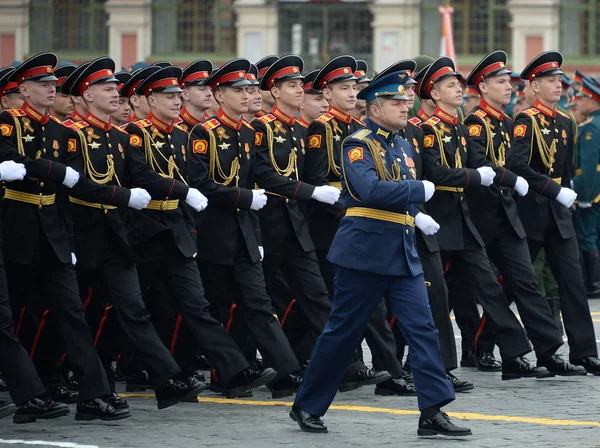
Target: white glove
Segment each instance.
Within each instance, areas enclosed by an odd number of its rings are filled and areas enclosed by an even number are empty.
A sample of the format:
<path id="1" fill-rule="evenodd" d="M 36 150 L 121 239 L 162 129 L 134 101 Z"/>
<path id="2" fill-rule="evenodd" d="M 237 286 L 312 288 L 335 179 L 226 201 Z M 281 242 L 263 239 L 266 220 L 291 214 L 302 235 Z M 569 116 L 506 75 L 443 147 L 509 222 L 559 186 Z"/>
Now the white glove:
<path id="1" fill-rule="evenodd" d="M 71 253 L 71 260 L 73 265 L 76 265 L 77 261 L 77 257 L 76 257 L 75 253 Z"/>
<path id="2" fill-rule="evenodd" d="M 487 166 L 485 166 L 477 169 L 481 177 L 481 184 L 484 186 L 489 186 L 492 184 L 496 174 L 492 168 Z"/>
<path id="3" fill-rule="evenodd" d="M 208 203 L 207 199 L 200 191 L 195 188 L 190 188 L 185 200 L 185 202 L 193 208 L 198 212 L 202 211 L 207 207 Z"/>
<path id="4" fill-rule="evenodd" d="M 435 191 L 435 186 L 432 182 L 425 180 L 422 181 L 424 188 L 425 198 L 425 202 L 429 201 L 433 195 Z"/>
<path id="5" fill-rule="evenodd" d="M 79 173 L 70 167 L 66 167 L 66 172 L 65 177 L 62 183 L 64 185 L 68 188 L 72 188 L 78 181 L 79 179 Z"/>
<path id="6" fill-rule="evenodd" d="M 132 188 L 130 191 L 130 198 L 128 204 L 128 206 L 137 210 L 141 210 L 144 208 L 146 208 L 151 199 L 150 195 L 145 189 L 139 188 Z"/>
<path id="7" fill-rule="evenodd" d="M 579 202 L 577 206 L 584 209 L 592 207 L 592 203 L 588 202 Z"/>
<path id="8" fill-rule="evenodd" d="M 563 187 L 562 187 L 556 199 L 559 202 L 564 206 L 568 208 L 572 206 L 574 202 L 577 197 L 577 193 L 569 188 Z"/>
<path id="9" fill-rule="evenodd" d="M 261 190 L 252 190 L 253 197 L 252 200 L 251 207 L 250 205 L 251 210 L 255 210 L 256 211 L 261 209 L 266 205 L 267 201 L 267 197 L 264 189 L 259 189 Z"/>
<path id="10" fill-rule="evenodd" d="M 261 262 L 264 258 L 264 247 L 262 246 L 258 246 L 259 254 L 260 252 L 260 258 L 261 256 L 260 260 Z"/>
<path id="11" fill-rule="evenodd" d="M 341 191 L 335 187 L 331 186 L 317 186 L 314 191 L 312 195 L 312 199 L 314 199 L 320 202 L 326 203 L 332 205 L 336 203 L 339 198 Z"/>
<path id="12" fill-rule="evenodd" d="M 514 189 L 520 196 L 524 196 L 528 193 L 529 185 L 527 181 L 522 177 L 518 175 Z"/>
<path id="13" fill-rule="evenodd" d="M 423 234 L 428 235 L 433 235 L 439 230 L 440 226 L 432 217 L 424 213 L 421 212 L 416 215 L 415 220 L 415 225 L 421 230 Z"/>
<path id="14" fill-rule="evenodd" d="M 4 181 L 8 181 L 23 180 L 26 174 L 26 170 L 24 165 L 20 163 L 17 163 L 11 160 L 0 163 L 0 180 Z"/>

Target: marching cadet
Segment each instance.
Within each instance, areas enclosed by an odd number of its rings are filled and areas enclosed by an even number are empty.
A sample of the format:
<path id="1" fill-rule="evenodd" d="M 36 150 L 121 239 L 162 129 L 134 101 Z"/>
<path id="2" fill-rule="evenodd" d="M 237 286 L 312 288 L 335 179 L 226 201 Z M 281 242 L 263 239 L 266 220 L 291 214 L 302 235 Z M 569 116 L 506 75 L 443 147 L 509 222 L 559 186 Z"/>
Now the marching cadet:
<path id="1" fill-rule="evenodd" d="M 208 119 L 207 111 L 211 108 L 213 100 L 213 93 L 209 86 L 205 84 L 213 70 L 213 66 L 211 62 L 204 59 L 193 62 L 184 69 L 181 82 L 182 93 L 182 97 L 184 104 L 180 114 L 181 121 L 177 124 L 188 133 L 189 133 L 193 127 Z"/>
<path id="2" fill-rule="evenodd" d="M 257 79 L 260 83 L 264 74 L 267 70 L 273 63 L 279 59 L 279 57 L 274 55 L 269 55 L 259 60 L 255 65 L 258 71 Z M 255 114 L 259 117 L 270 113 L 275 101 L 270 91 L 266 91 L 261 89 L 262 103 L 261 110 Z"/>
<path id="3" fill-rule="evenodd" d="M 206 387 L 195 380 L 180 378 L 180 368 L 172 358 L 153 328 L 143 302 L 136 268 L 134 263 L 135 255 L 129 246 L 126 229 L 127 207 L 138 210 L 146 207 L 151 200 L 148 192 L 140 188 L 128 188 L 129 139 L 126 133 L 110 123 L 110 116 L 118 107 L 118 80 L 114 75 L 114 60 L 104 57 L 95 60 L 84 69 L 73 73 L 76 79 L 71 88 L 73 93 L 82 97 L 88 106 L 86 120 L 75 123 L 70 127 L 78 134 L 68 155 L 67 164 L 80 173 L 80 182 L 70 191 L 71 214 L 74 224 L 76 248 L 78 254 L 80 267 L 89 271 L 88 276 L 96 279 L 108 293 L 121 331 L 130 346 L 135 348 L 148 368 L 150 379 L 155 390 L 158 408 L 163 409 L 195 396 Z"/>
<path id="4" fill-rule="evenodd" d="M 531 258 L 535 259 L 542 247 L 558 284 L 561 310 L 570 349 L 569 357 L 571 363 L 582 366 L 590 373 L 600 375 L 600 361 L 598 356 L 594 329 L 587 300 L 575 230 L 569 211 L 578 194 L 570 188 L 570 170 L 573 158 L 575 139 L 571 117 L 556 109 L 556 105 L 561 93 L 561 66 L 563 58 L 559 52 L 548 51 L 534 58 L 521 73 L 522 78 L 528 81 L 536 99 L 533 106 L 517 116 L 514 123 L 514 140 L 508 156 L 508 167 L 518 175 L 523 176 L 530 184 L 529 194 L 522 198 L 517 198 L 517 207 L 527 235 Z"/>
<path id="5" fill-rule="evenodd" d="M 221 324 L 210 316 L 195 258 L 197 254 L 195 224 L 187 205 L 199 212 L 206 208 L 207 200 L 197 189 L 188 186 L 186 171 L 188 134 L 173 123 L 178 119 L 181 105 L 179 80 L 183 71 L 178 67 L 169 66 L 154 72 L 136 88 L 136 96 L 145 96 L 151 110 L 147 118 L 128 125 L 130 160 L 129 172 L 132 185 L 146 189 L 152 198 L 146 209 L 133 215 L 129 233 L 130 241 L 141 257 L 139 268 L 142 284 L 150 284 L 156 279 L 161 280 L 186 321 L 199 348 L 216 368 L 220 381 L 225 385 L 230 399 L 268 383 L 275 377 L 276 372 L 269 368 L 259 371 L 251 370 L 242 353 Z"/>
<path id="6" fill-rule="evenodd" d="M 471 188 L 466 198 L 472 220 L 484 243 L 487 254 L 502 275 L 517 305 L 521 319 L 536 353 L 537 365 L 546 367 L 550 373 L 563 376 L 586 375 L 585 369 L 568 363 L 556 352 L 563 343 L 561 332 L 548 305 L 537 286 L 523 227 L 512 194 L 511 187 L 521 196 L 526 196 L 529 187 L 526 180 L 506 169 L 506 155 L 511 149 L 512 120 L 503 113 L 503 106 L 509 103 L 512 89 L 509 76 L 510 70 L 506 69 L 507 54 L 502 51 L 494 51 L 479 62 L 465 81 L 481 93 L 481 100 L 464 122 L 469 131 L 468 159 L 470 167 L 488 166 L 493 168 L 499 183 L 494 183 L 487 187 Z"/>
<path id="7" fill-rule="evenodd" d="M 368 64 L 363 60 L 356 60 L 357 66 L 354 76 L 356 79 L 355 91 L 358 93 L 368 86 L 368 85 L 371 80 L 368 76 Z M 352 116 L 360 121 L 364 117 L 365 113 L 365 109 L 366 103 L 362 100 L 357 99 L 354 109 L 352 111 Z"/>
<path id="8" fill-rule="evenodd" d="M 331 206 L 337 203 L 341 191 L 336 187 L 326 185 L 326 171 L 313 169 L 307 165 L 306 143 L 303 136 L 302 126 L 296 124 L 295 116 L 303 101 L 302 73 L 304 62 L 300 57 L 291 55 L 280 58 L 268 68 L 261 80 L 261 89 L 270 91 L 276 101 L 271 113 L 255 120 L 257 156 L 268 162 L 276 173 L 299 182 L 296 194 L 291 198 L 285 198 L 268 190 L 269 200 L 266 206 L 258 212 L 265 254 L 263 262 L 267 291 L 271 289 L 271 284 L 278 281 L 277 273 L 281 270 L 297 303 L 315 334 L 320 334 L 324 327 L 331 307 L 327 289 L 320 272 L 314 245 L 309 233 L 308 226 L 298 200 L 307 201 L 311 199 Z M 345 391 L 362 385 L 375 384 L 391 376 L 386 372 L 374 372 L 357 359 L 348 371 L 343 387 Z M 345 66 L 344 70 L 353 78 L 354 67 Z M 355 61 L 350 56 L 347 61 Z"/>
<path id="9" fill-rule="evenodd" d="M 262 91 L 260 88 L 260 83 L 257 78 L 258 68 L 252 63 L 250 68 L 246 74 L 246 78 L 249 80 L 250 84 L 246 89 L 249 97 L 248 102 L 248 110 L 243 117 L 247 122 L 253 121 L 261 110 L 262 106 Z"/>
<path id="10" fill-rule="evenodd" d="M 62 65 L 55 69 L 55 75 L 58 79 L 55 84 L 57 90 L 56 97 L 50 109 L 50 114 L 62 122 L 63 122 L 69 118 L 74 110 L 73 103 L 69 94 L 63 93 L 60 89 L 62 85 L 70 74 L 77 69 L 75 65 L 70 64 L 66 65 Z"/>
<path id="11" fill-rule="evenodd" d="M 117 91 L 119 95 L 118 102 L 118 106 L 116 110 L 111 114 L 111 123 L 116 126 L 120 126 L 126 124 L 131 111 L 131 106 L 130 106 L 128 97 L 124 94 L 123 89 L 125 84 L 132 76 L 132 74 L 128 72 L 119 72 L 114 75 L 118 82 L 117 85 Z"/>
<path id="12" fill-rule="evenodd" d="M 351 135 L 344 143 L 340 162 L 344 201 L 347 207 L 329 254 L 329 260 L 336 265 L 336 281 L 335 302 L 327 324 L 317 343 L 289 416 L 303 431 L 321 433 L 329 431 L 321 419 L 333 400 L 344 373 L 371 313 L 385 295 L 388 299 L 392 313 L 396 316 L 413 352 L 412 367 L 417 385 L 420 414 L 418 435 L 466 436 L 471 434 L 470 429 L 456 426 L 440 408 L 454 400 L 454 391 L 446 376 L 428 301 L 421 265 L 416 251 L 414 229 L 415 204 L 421 204 L 430 199 L 435 190 L 432 182 L 416 180 L 412 147 L 396 133 L 406 125 L 408 109 L 402 81 L 409 79 L 407 73 L 403 79 L 396 73 L 390 73 L 371 84 L 359 94 L 367 103 L 367 121 L 365 127 Z"/>
<path id="13" fill-rule="evenodd" d="M 80 95 L 70 95 L 71 100 L 73 104 L 73 110 L 70 117 L 66 119 L 63 123 L 67 127 L 78 121 L 83 121 L 87 112 L 87 106 L 83 100 Z M 60 86 L 60 92 L 64 94 L 69 94 L 71 91 L 72 83 L 75 82 L 74 77 L 67 77 Z M 82 64 L 76 69 L 82 70 L 91 63 L 88 60 L 88 62 Z"/>
<path id="14" fill-rule="evenodd" d="M 467 84 L 464 91 L 462 109 L 465 117 L 472 112 L 475 107 L 479 104 L 481 97 L 479 93 L 476 88 Z"/>
<path id="15" fill-rule="evenodd" d="M 198 259 L 209 303 L 228 301 L 222 292 L 232 284 L 235 291 L 236 321 L 244 320 L 263 358 L 263 363 L 277 371 L 277 377 L 268 385 L 274 399 L 291 395 L 298 389 L 299 378 L 291 374 L 299 370 L 299 364 L 277 319 L 273 314 L 271 300 L 267 294 L 261 262 L 263 255 L 260 229 L 253 212 L 261 209 L 268 202 L 264 190 L 253 189 L 255 182 L 274 193 L 291 198 L 300 190 L 309 190 L 313 188 L 276 173 L 266 160 L 257 158 L 254 147 L 255 133 L 251 125 L 242 118 L 248 108 L 249 88 L 255 86 L 255 75 L 249 76 L 250 62 L 244 59 L 236 59 L 216 70 L 207 81 L 221 106 L 216 117 L 192 129 L 188 147 L 188 169 L 189 183 L 206 195 L 212 206 L 195 218 L 198 238 Z M 221 235 L 217 241 L 214 235 Z"/>
<path id="16" fill-rule="evenodd" d="M 75 420 L 119 420 L 130 416 L 128 409 L 117 409 L 111 405 L 112 397 L 104 370 L 94 348 L 89 328 L 84 318 L 78 291 L 74 264 L 76 260 L 65 227 L 65 211 L 56 206 L 60 182 L 68 188 L 74 187 L 79 178 L 78 172 L 62 164 L 73 144 L 71 131 L 47 113 L 56 92 L 53 68 L 57 62 L 56 54 L 42 53 L 27 60 L 12 73 L 11 80 L 17 82 L 21 93 L 25 98 L 22 109 L 10 110 L 0 114 L 0 124 L 3 136 L 0 146 L 4 159 L 22 160 L 45 159 L 50 171 L 40 172 L 30 168 L 31 162 L 25 163 L 30 177 L 13 183 L 5 191 L 3 210 L 4 254 L 6 261 L 8 284 L 12 299 L 25 304 L 28 298 L 37 305 L 41 303 L 57 316 L 65 350 L 77 374 L 80 387 Z M 35 421 L 35 414 L 26 417 Z"/>
<path id="17" fill-rule="evenodd" d="M 428 210 L 432 217 L 441 227 L 437 234 L 443 261 L 450 264 L 456 278 L 462 284 L 468 285 L 468 289 L 498 326 L 497 340 L 504 360 L 502 368 L 502 379 L 506 380 L 524 377 L 546 377 L 551 375 L 545 367 L 533 367 L 524 356 L 531 349 L 524 331 L 516 317 L 510 309 L 501 287 L 496 281 L 485 252 L 483 242 L 470 217 L 469 209 L 464 199 L 464 188 L 489 187 L 497 176 L 497 183 L 513 186 L 503 175 L 497 175 L 490 166 L 471 168 L 473 151 L 469 151 L 468 130 L 457 118 L 457 109 L 462 101 L 462 89 L 452 59 L 443 56 L 431 64 L 421 82 L 419 91 L 421 99 L 433 99 L 436 104 L 435 114 L 422 124 L 424 132 L 423 166 L 425 177 L 435 183 L 438 192 L 432 200 Z"/>
<path id="18" fill-rule="evenodd" d="M 128 119 L 129 122 L 134 122 L 146 118 L 150 111 L 150 109 L 146 97 L 138 89 L 141 83 L 148 77 L 161 68 L 157 65 L 150 65 L 139 69 L 133 73 L 130 79 L 126 81 L 121 89 L 123 96 L 127 97 L 131 106 L 131 113 Z"/>
<path id="19" fill-rule="evenodd" d="M 303 84 L 304 96 L 299 115 L 298 122 L 306 131 L 304 138 L 306 142 L 308 139 L 308 130 L 310 123 L 326 113 L 328 109 L 328 103 L 321 89 L 314 88 L 314 80 L 320 70 L 316 69 L 305 75 Z"/>
<path id="20" fill-rule="evenodd" d="M 578 195 L 578 201 L 574 216 L 574 223 L 583 260 L 584 274 L 587 296 L 591 298 L 600 298 L 600 257 L 598 251 L 598 232 L 600 225 L 600 147 L 600 88 L 587 78 L 582 78 L 582 87 L 580 91 L 580 99 L 577 103 L 580 113 L 588 118 L 580 124 L 578 135 L 576 168 L 573 180 L 575 191 Z"/>
<path id="21" fill-rule="evenodd" d="M 0 69 L 0 105 L 2 110 L 15 109 L 21 109 L 24 99 L 19 90 L 18 83 L 9 80 L 15 69 L 12 67 L 8 67 Z"/>

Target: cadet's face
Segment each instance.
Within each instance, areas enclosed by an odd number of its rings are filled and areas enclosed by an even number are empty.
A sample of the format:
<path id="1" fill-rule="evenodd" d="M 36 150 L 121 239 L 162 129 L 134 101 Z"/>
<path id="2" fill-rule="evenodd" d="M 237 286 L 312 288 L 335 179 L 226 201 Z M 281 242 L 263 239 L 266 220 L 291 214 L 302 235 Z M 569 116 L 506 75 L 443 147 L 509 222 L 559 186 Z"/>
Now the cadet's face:
<path id="1" fill-rule="evenodd" d="M 507 73 L 506 75 L 495 76 L 487 79 L 479 85 L 481 92 L 487 96 L 492 103 L 501 105 L 505 105 L 509 104 L 511 100 L 512 88 L 510 81 L 510 77 Z"/>
<path id="2" fill-rule="evenodd" d="M 280 102 L 290 108 L 298 110 L 302 104 L 304 96 L 303 84 L 303 80 L 289 80 L 287 81 L 283 81 L 271 89 L 271 94 L 275 97 L 276 101 Z"/>
<path id="3" fill-rule="evenodd" d="M 83 98 L 87 101 L 90 108 L 94 105 L 99 111 L 105 114 L 111 114 L 115 112 L 118 106 L 118 99 L 119 97 L 117 89 L 117 83 L 115 82 L 108 83 L 92 84 L 83 94 Z"/>
<path id="4" fill-rule="evenodd" d="M 52 106 L 56 95 L 56 90 L 55 81 L 46 81 L 42 82 L 34 81 L 26 81 L 19 86 L 20 92 L 32 106 L 46 108 Z"/>
<path id="5" fill-rule="evenodd" d="M 273 97 L 272 96 L 270 91 L 266 91 L 260 90 L 261 95 L 263 104 L 262 105 L 262 109 L 265 110 L 269 110 L 274 103 L 275 101 Z"/>
<path id="6" fill-rule="evenodd" d="M 132 103 L 136 109 L 136 114 L 139 118 L 143 118 L 150 114 L 150 108 L 147 99 L 144 95 L 137 95 L 132 96 L 131 99 Z"/>
<path id="7" fill-rule="evenodd" d="M 436 100 L 436 102 L 442 103 L 453 108 L 461 107 L 462 101 L 463 90 L 456 76 L 448 76 L 435 83 L 435 86 L 431 93 L 432 98 Z"/>
<path id="8" fill-rule="evenodd" d="M 531 106 L 534 104 L 535 100 L 535 93 L 533 90 L 529 81 L 524 81 L 524 88 L 523 92 L 525 96 L 525 100 L 527 104 L 527 105 Z"/>
<path id="9" fill-rule="evenodd" d="M 355 108 L 361 111 L 365 109 L 366 105 L 366 101 L 357 98 L 356 101 Z M 360 83 L 355 85 L 355 93 L 357 94 L 368 86 L 368 83 Z"/>
<path id="10" fill-rule="evenodd" d="M 63 116 L 68 116 L 72 113 L 74 108 L 71 99 L 70 95 L 68 95 L 61 93 L 57 93 L 55 100 L 52 106 L 52 111 L 58 115 Z"/>
<path id="11" fill-rule="evenodd" d="M 21 93 L 17 92 L 18 93 L 11 93 L 7 94 L 2 97 L 2 108 L 6 110 L 7 109 L 20 109 L 22 106 L 25 99 Z"/>
<path id="12" fill-rule="evenodd" d="M 414 84 L 406 84 L 408 85 L 404 85 L 404 89 L 405 93 L 408 98 L 409 99 L 405 102 L 409 110 L 413 108 L 414 104 L 416 93 L 414 89 Z"/>
<path id="13" fill-rule="evenodd" d="M 239 116 L 248 112 L 249 102 L 249 96 L 244 85 L 243 87 L 224 87 L 218 88 L 216 92 L 214 92 L 215 97 L 225 111 L 226 113 Z"/>
<path id="14" fill-rule="evenodd" d="M 328 85 L 323 91 L 324 94 L 330 105 L 338 108 L 341 110 L 349 113 L 354 109 L 357 100 L 355 86 L 356 88 L 356 81 L 352 80 L 345 81 Z"/>
<path id="15" fill-rule="evenodd" d="M 562 92 L 561 75 L 554 75 L 550 76 L 545 76 L 535 79 L 531 84 L 534 91 L 539 98 L 544 101 L 551 104 L 557 103 L 561 96 Z"/>
<path id="16" fill-rule="evenodd" d="M 118 123 L 123 123 L 127 121 L 127 118 L 131 110 L 128 99 L 127 98 L 119 97 L 117 110 L 111 115 L 114 121 Z"/>
<path id="17" fill-rule="evenodd" d="M 516 117 L 517 115 L 528 107 L 527 101 L 525 100 L 521 100 L 516 103 L 513 109 L 513 117 Z"/>
<path id="18" fill-rule="evenodd" d="M 167 122 L 175 120 L 180 114 L 182 102 L 180 93 L 175 92 L 173 93 L 162 93 L 158 92 L 156 93 L 152 93 L 147 99 L 153 113 L 160 119 Z"/>
<path id="19" fill-rule="evenodd" d="M 303 101 L 302 108 L 304 110 L 305 114 L 311 121 L 317 119 L 328 111 L 328 104 L 323 94 L 307 94 L 305 93 Z"/>
<path id="20" fill-rule="evenodd" d="M 386 99 L 381 101 L 376 105 L 371 107 L 372 116 L 376 121 L 389 130 L 396 131 L 400 130 L 406 127 L 408 120 L 408 109 L 406 100 Z"/>
<path id="21" fill-rule="evenodd" d="M 192 106 L 199 108 L 204 111 L 210 108 L 212 104 L 212 100 L 213 95 L 212 91 L 209 86 L 196 86 L 187 86 L 182 94 L 184 100 L 189 102 Z"/>
<path id="22" fill-rule="evenodd" d="M 464 102 L 463 106 L 463 110 L 465 114 L 465 115 L 471 112 L 478 104 L 480 100 L 478 97 L 474 97 L 472 96 L 468 98 Z"/>
<path id="23" fill-rule="evenodd" d="M 248 109 L 248 113 L 254 114 L 260 111 L 262 106 L 262 97 L 259 86 L 247 86 L 247 91 L 249 98 Z"/>

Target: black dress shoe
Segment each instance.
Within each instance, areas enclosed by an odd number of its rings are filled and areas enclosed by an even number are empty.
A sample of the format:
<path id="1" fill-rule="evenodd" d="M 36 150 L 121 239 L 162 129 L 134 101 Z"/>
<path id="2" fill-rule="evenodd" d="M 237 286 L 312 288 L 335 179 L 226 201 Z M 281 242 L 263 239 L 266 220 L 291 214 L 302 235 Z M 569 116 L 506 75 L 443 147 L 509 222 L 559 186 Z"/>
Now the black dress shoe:
<path id="1" fill-rule="evenodd" d="M 121 409 L 117 410 L 104 399 L 100 398 L 96 398 L 92 400 L 78 402 L 76 410 L 75 420 L 80 421 L 89 421 L 98 419 L 105 421 L 111 421 L 124 419 L 131 416 L 129 409 Z"/>
<path id="2" fill-rule="evenodd" d="M 69 389 L 61 383 L 51 383 L 46 386 L 46 390 L 49 398 L 56 402 L 68 404 L 76 403 L 78 398 L 78 392 Z"/>
<path id="3" fill-rule="evenodd" d="M 571 363 L 576 365 L 581 366 L 589 373 L 596 375 L 600 375 L 600 359 L 595 356 L 591 356 L 587 357 L 581 358 L 575 360 L 571 360 Z"/>
<path id="4" fill-rule="evenodd" d="M 426 416 L 422 413 L 419 420 L 418 432 L 418 436 L 433 436 L 437 435 L 452 436 L 464 436 L 473 435 L 470 429 L 465 427 L 461 427 L 454 424 L 446 413 L 440 410 L 436 413 L 429 416 Z"/>
<path id="5" fill-rule="evenodd" d="M 126 386 L 126 392 L 142 392 L 152 388 L 149 382 L 145 371 L 139 371 L 125 376 Z"/>
<path id="6" fill-rule="evenodd" d="M 417 396 L 417 391 L 414 385 L 405 381 L 403 378 L 393 378 L 386 381 L 380 383 L 376 385 L 375 392 L 376 395 L 387 396 Z"/>
<path id="7" fill-rule="evenodd" d="M 496 372 L 502 370 L 502 362 L 498 361 L 495 357 L 493 353 L 480 350 L 475 350 L 475 352 L 470 352 L 470 354 L 473 353 L 476 368 L 481 371 L 486 372 Z"/>
<path id="8" fill-rule="evenodd" d="M 16 407 L 13 402 L 0 400 L 0 418 L 3 418 L 8 416 L 14 414 L 17 408 Z"/>
<path id="9" fill-rule="evenodd" d="M 229 394 L 227 389 L 222 383 L 218 382 L 214 379 L 211 374 L 211 380 L 210 384 L 208 388 L 210 391 L 224 395 L 227 398 L 244 398 L 253 397 L 253 392 L 250 390 L 246 390 L 242 392 L 235 396 Z"/>
<path id="10" fill-rule="evenodd" d="M 0 392 L 4 392 L 8 391 L 8 388 L 4 379 L 0 373 Z"/>
<path id="11" fill-rule="evenodd" d="M 116 409 L 118 410 L 123 409 L 129 409 L 129 406 L 127 401 L 116 393 L 113 392 L 111 395 L 106 397 L 105 401 L 106 401 Z"/>
<path id="12" fill-rule="evenodd" d="M 184 375 L 188 378 L 193 378 L 197 381 L 202 382 L 200 383 L 205 383 L 207 382 L 206 377 L 202 371 L 198 369 L 193 369 Z"/>
<path id="13" fill-rule="evenodd" d="M 588 374 L 585 368 L 579 365 L 575 365 L 568 362 L 560 355 L 555 353 L 551 357 L 538 359 L 537 366 L 541 366 L 546 367 L 549 372 L 556 375 L 563 376 L 583 376 Z"/>
<path id="14" fill-rule="evenodd" d="M 13 422 L 17 424 L 32 423 L 39 419 L 54 419 L 69 414 L 70 411 L 66 404 L 62 403 L 58 403 L 51 400 L 44 400 L 39 398 L 35 398 L 28 401 L 17 409 L 13 417 Z"/>
<path id="15" fill-rule="evenodd" d="M 415 384 L 414 379 L 412 372 L 404 370 L 402 370 L 400 374 L 400 378 L 401 378 L 408 383 L 413 385 Z"/>
<path id="16" fill-rule="evenodd" d="M 69 369 L 65 369 L 61 372 L 60 376 L 63 383 L 67 388 L 74 391 L 78 391 L 79 389 L 79 385 L 78 380 L 77 380 L 73 371 Z M 107 374 L 108 376 L 108 371 Z"/>
<path id="17" fill-rule="evenodd" d="M 475 355 L 473 351 L 469 351 L 468 353 L 463 353 L 461 357 L 460 366 L 463 367 L 475 368 L 476 366 L 476 359 Z"/>
<path id="18" fill-rule="evenodd" d="M 276 381 L 269 384 L 268 387 L 271 392 L 273 400 L 274 399 L 282 398 L 286 397 L 291 396 L 296 393 L 301 384 L 302 377 L 294 374 L 290 374 Z"/>
<path id="19" fill-rule="evenodd" d="M 226 393 L 227 398 L 235 398 L 240 396 L 240 394 L 244 393 L 248 390 L 251 390 L 267 384 L 273 380 L 277 374 L 276 371 L 270 368 L 266 368 L 262 370 L 255 370 L 248 368 L 234 377 L 226 386 L 227 394 Z"/>
<path id="20" fill-rule="evenodd" d="M 328 431 L 327 426 L 323 422 L 319 416 L 310 414 L 297 408 L 297 406 L 293 405 L 289 414 L 290 418 L 294 421 L 298 423 L 300 429 L 306 432 L 317 433 L 327 433 Z"/>
<path id="21" fill-rule="evenodd" d="M 155 394 L 157 402 L 158 409 L 164 409 L 174 405 L 182 401 L 193 399 L 197 402 L 197 395 L 206 389 L 207 385 L 198 381 L 194 378 L 190 378 L 186 380 L 174 379 L 167 380 L 169 381 L 155 390 Z"/>
<path id="22" fill-rule="evenodd" d="M 504 360 L 502 368 L 502 380 L 512 380 L 522 378 L 545 378 L 551 377 L 555 376 L 544 367 L 535 367 L 523 356 L 508 360 Z"/>
<path id="23" fill-rule="evenodd" d="M 378 384 L 393 378 L 387 371 L 376 371 L 366 366 L 351 375 L 346 377 L 339 389 L 340 392 L 345 392 L 367 385 Z"/>
<path id="24" fill-rule="evenodd" d="M 470 382 L 465 380 L 461 380 L 456 377 L 456 376 L 449 372 L 446 373 L 448 379 L 454 388 L 455 392 L 463 392 L 469 390 L 474 389 L 474 385 Z"/>

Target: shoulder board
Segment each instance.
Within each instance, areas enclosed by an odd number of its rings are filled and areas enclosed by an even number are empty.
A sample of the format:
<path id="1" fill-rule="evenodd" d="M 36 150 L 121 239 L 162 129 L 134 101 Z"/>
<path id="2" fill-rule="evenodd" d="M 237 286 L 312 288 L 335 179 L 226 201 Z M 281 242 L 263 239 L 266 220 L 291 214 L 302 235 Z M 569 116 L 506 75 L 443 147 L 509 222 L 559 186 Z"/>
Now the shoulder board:
<path id="1" fill-rule="evenodd" d="M 534 107 L 532 107 L 522 112 L 526 115 L 531 116 L 535 115 L 539 113 L 539 110 Z"/>
<path id="2" fill-rule="evenodd" d="M 570 115 L 564 112 L 559 109 L 557 109 L 557 113 L 570 120 L 572 119 Z"/>
<path id="3" fill-rule="evenodd" d="M 11 116 L 16 117 L 20 116 L 24 116 L 27 114 L 21 109 L 10 109 L 7 111 Z"/>
<path id="4" fill-rule="evenodd" d="M 484 110 L 480 109 L 473 114 L 476 116 L 480 118 L 482 118 L 486 116 L 487 114 Z"/>
<path id="5" fill-rule="evenodd" d="M 205 121 L 207 122 L 202 123 L 202 127 L 207 131 L 215 128 L 219 126 L 221 124 L 220 123 L 217 119 L 213 118 L 212 119 Z"/>
<path id="6" fill-rule="evenodd" d="M 144 128 L 152 125 L 152 122 L 146 119 L 141 119 L 139 120 L 134 122 L 135 125 L 140 128 Z"/>
<path id="7" fill-rule="evenodd" d="M 258 120 L 263 123 L 268 123 L 273 121 L 277 119 L 276 118 L 274 115 L 270 114 L 267 114 L 260 117 L 258 117 Z"/>
<path id="8" fill-rule="evenodd" d="M 126 124 L 121 126 L 119 126 L 112 124 L 112 127 L 117 130 L 127 135 L 129 135 L 128 132 L 125 131 Z"/>
<path id="9" fill-rule="evenodd" d="M 246 126 L 248 128 L 252 130 L 254 130 L 253 125 L 252 127 L 251 123 L 244 119 L 242 120 L 242 124 Z"/>
<path id="10" fill-rule="evenodd" d="M 371 130 L 367 129 L 361 129 L 350 136 L 349 138 L 355 139 L 362 140 L 370 134 L 371 134 Z"/>
<path id="11" fill-rule="evenodd" d="M 74 125 L 74 121 L 70 118 L 66 119 L 66 120 L 62 122 L 62 124 L 68 127 L 70 127 L 73 123 Z"/>
<path id="12" fill-rule="evenodd" d="M 81 120 L 81 121 L 76 122 L 69 126 L 69 128 L 75 131 L 82 129 L 90 125 L 85 121 Z"/>
<path id="13" fill-rule="evenodd" d="M 422 120 L 420 118 L 415 116 L 411 118 L 407 121 L 416 126 L 417 126 L 422 123 Z"/>
<path id="14" fill-rule="evenodd" d="M 329 121 L 335 117 L 332 114 L 326 113 L 322 115 L 315 121 L 322 123 Z"/>
<path id="15" fill-rule="evenodd" d="M 440 119 L 437 117 L 433 116 L 426 120 L 424 124 L 431 125 L 429 126 L 434 126 L 440 122 Z"/>
<path id="16" fill-rule="evenodd" d="M 354 117 L 352 117 L 352 120 L 357 123 L 361 125 L 361 126 L 365 126 L 365 123 L 361 120 Z"/>

